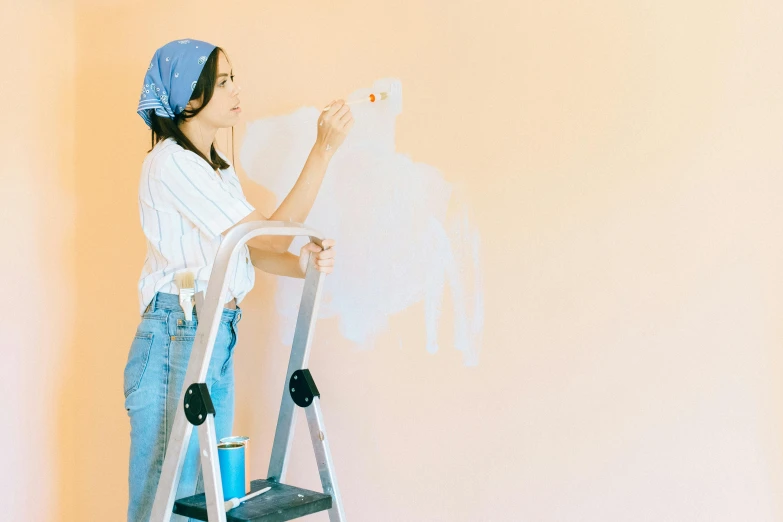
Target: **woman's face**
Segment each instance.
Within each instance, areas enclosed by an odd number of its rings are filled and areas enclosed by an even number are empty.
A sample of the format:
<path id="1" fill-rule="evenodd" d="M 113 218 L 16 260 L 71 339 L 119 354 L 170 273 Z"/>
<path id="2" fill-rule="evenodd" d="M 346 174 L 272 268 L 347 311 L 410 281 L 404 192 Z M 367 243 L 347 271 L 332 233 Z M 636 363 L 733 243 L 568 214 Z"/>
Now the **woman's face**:
<path id="1" fill-rule="evenodd" d="M 235 82 L 231 65 L 224 54 L 220 52 L 219 57 L 216 83 L 212 97 L 204 109 L 196 115 L 195 119 L 199 119 L 205 124 L 217 128 L 224 128 L 234 126 L 239 118 L 241 111 L 238 107 L 240 102 L 238 95 L 240 88 Z"/>

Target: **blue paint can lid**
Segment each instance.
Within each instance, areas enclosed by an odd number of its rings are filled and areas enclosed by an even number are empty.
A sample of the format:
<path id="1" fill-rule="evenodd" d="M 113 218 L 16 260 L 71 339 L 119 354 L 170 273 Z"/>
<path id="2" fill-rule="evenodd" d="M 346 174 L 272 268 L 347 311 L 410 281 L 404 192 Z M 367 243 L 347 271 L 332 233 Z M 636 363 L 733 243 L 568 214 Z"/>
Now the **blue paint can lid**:
<path id="1" fill-rule="evenodd" d="M 231 436 L 229 437 L 225 437 L 220 439 L 219 443 L 238 443 L 245 444 L 249 439 L 249 437 L 245 436 Z"/>

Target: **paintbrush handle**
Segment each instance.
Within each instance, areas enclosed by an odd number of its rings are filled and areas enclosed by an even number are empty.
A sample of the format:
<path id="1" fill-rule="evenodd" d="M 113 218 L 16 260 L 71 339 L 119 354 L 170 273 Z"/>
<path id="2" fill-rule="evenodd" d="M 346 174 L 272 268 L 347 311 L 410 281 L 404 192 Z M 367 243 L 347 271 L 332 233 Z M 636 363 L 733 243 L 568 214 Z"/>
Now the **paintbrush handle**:
<path id="1" fill-rule="evenodd" d="M 267 487 L 260 490 L 247 495 L 241 498 L 236 498 L 236 497 L 224 502 L 225 511 L 228 511 L 240 505 L 241 503 L 254 497 L 262 494 L 272 489 L 271 487 Z"/>
<path id="2" fill-rule="evenodd" d="M 260 490 L 247 495 L 241 499 L 240 498 L 240 502 L 243 502 L 249 499 L 262 494 L 272 489 L 271 486 L 267 487 Z"/>
<path id="3" fill-rule="evenodd" d="M 367 97 L 361 99 L 349 101 L 345 102 L 345 105 L 352 105 L 365 102 L 370 102 L 369 94 Z M 326 107 L 321 111 L 324 112 L 328 111 L 331 107 L 331 105 Z M 378 101 L 384 98 L 378 97 L 373 101 Z"/>

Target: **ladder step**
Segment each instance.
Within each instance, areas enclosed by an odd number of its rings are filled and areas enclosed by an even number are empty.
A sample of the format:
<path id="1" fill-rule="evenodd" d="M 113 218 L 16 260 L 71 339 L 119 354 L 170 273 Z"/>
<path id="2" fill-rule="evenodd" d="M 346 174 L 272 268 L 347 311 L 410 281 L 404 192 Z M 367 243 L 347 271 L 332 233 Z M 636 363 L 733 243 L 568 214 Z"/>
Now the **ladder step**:
<path id="1" fill-rule="evenodd" d="M 227 522 L 281 522 L 291 520 L 321 511 L 327 510 L 332 507 L 332 496 L 262 479 L 251 481 L 251 492 L 270 486 L 271 490 L 247 501 L 226 513 Z M 206 499 L 205 493 L 176 500 L 173 510 L 174 513 L 199 520 L 207 521 Z"/>

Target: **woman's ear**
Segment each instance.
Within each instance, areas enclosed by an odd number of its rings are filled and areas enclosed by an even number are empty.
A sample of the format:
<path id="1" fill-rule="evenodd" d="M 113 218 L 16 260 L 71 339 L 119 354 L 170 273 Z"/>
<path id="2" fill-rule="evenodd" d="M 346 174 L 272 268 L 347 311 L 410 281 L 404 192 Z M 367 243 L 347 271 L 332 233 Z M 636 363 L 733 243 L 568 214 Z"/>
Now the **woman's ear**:
<path id="1" fill-rule="evenodd" d="M 191 112 L 200 108 L 201 106 L 201 101 L 199 100 L 190 100 L 187 104 L 185 108 L 186 110 L 191 111 Z"/>

